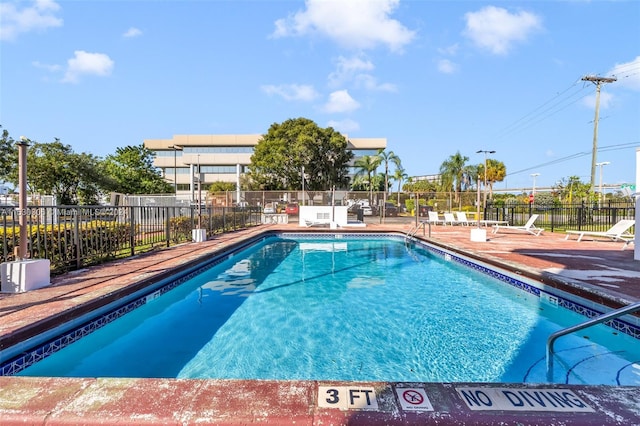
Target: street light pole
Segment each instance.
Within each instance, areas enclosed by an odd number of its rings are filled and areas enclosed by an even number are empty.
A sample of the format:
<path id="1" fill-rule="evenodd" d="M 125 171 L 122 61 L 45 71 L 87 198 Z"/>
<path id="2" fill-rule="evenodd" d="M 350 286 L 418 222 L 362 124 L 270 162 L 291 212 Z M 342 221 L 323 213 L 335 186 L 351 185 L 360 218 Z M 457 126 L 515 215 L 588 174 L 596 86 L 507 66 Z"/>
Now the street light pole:
<path id="1" fill-rule="evenodd" d="M 533 202 L 535 202 L 535 198 L 536 182 L 536 177 L 540 175 L 540 173 L 534 173 L 530 175 L 533 177 L 533 186 L 532 190 Z"/>
<path id="2" fill-rule="evenodd" d="M 479 150 L 475 153 L 484 153 L 484 203 L 486 207 L 487 199 L 487 188 L 486 190 L 487 182 L 487 154 L 493 154 L 497 151 L 493 150 Z"/>
<path id="3" fill-rule="evenodd" d="M 603 162 L 595 163 L 597 164 L 595 165 L 600 167 L 599 189 L 599 206 L 601 205 L 603 196 L 603 185 L 603 166 L 608 165 L 611 163 L 607 161 Z"/>
<path id="4" fill-rule="evenodd" d="M 182 151 L 183 147 L 176 145 L 172 145 L 168 148 L 173 149 L 174 153 L 174 194 L 177 195 L 177 151 Z"/>

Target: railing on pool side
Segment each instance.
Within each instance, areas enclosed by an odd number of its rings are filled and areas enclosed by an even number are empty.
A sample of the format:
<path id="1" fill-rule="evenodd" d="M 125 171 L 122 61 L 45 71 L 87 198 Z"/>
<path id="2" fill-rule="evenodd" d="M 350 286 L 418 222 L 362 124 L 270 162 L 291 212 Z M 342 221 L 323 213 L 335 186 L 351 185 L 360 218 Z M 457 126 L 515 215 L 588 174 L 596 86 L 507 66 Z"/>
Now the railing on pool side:
<path id="1" fill-rule="evenodd" d="M 609 320 L 617 318 L 621 316 L 635 312 L 640 311 L 640 302 L 638 302 L 590 319 L 584 322 L 558 331 L 550 335 L 547 341 L 546 350 L 546 371 L 547 381 L 553 383 L 553 347 L 555 340 L 565 335 L 596 325 L 600 324 Z"/>

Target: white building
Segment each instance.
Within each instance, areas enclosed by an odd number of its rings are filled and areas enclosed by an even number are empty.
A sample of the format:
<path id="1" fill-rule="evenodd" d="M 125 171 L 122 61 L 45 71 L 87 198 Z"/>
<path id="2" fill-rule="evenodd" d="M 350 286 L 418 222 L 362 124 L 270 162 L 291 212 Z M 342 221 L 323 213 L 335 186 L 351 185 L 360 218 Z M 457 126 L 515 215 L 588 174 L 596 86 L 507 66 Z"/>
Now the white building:
<path id="1" fill-rule="evenodd" d="M 177 191 L 193 191 L 195 183 L 193 178 L 199 163 L 202 176 L 202 184 L 206 185 L 215 182 L 239 182 L 239 177 L 250 163 L 254 148 L 262 137 L 262 134 L 247 134 L 243 135 L 174 135 L 172 139 L 145 139 L 143 143 L 145 147 L 155 152 L 154 166 L 160 168 L 166 180 L 175 185 Z M 348 142 L 348 149 L 354 153 L 354 160 L 365 155 L 376 155 L 379 149 L 386 149 L 386 138 L 349 138 L 345 136 Z"/>

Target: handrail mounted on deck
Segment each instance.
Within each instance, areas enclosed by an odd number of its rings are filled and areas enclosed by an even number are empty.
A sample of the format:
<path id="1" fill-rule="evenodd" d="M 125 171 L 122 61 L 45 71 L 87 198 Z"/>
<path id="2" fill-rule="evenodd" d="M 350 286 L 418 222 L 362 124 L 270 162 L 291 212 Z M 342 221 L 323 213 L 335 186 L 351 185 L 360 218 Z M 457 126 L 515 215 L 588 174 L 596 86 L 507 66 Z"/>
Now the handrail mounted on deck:
<path id="1" fill-rule="evenodd" d="M 640 302 L 638 302 L 590 319 L 584 322 L 558 331 L 551 334 L 547 340 L 546 351 L 546 374 L 548 382 L 553 382 L 553 346 L 556 339 L 567 334 L 605 322 L 633 312 L 640 311 Z"/>

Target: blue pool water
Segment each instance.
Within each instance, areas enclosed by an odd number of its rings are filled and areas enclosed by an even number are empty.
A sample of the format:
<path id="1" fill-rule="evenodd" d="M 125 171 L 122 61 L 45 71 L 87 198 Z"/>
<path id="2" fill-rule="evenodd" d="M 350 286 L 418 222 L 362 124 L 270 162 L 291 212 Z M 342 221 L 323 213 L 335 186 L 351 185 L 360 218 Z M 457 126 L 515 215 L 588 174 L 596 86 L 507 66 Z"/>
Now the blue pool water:
<path id="1" fill-rule="evenodd" d="M 514 287 L 400 239 L 346 238 L 290 239 L 273 236 L 225 260 L 170 291 L 26 369 L 19 374 L 35 376 L 221 378 L 248 379 L 289 379 L 446 382 L 545 382 L 545 341 L 553 331 L 584 321 L 584 317 L 546 302 L 540 297 Z M 602 325 L 557 340 L 556 382 L 640 385 L 640 341 Z"/>

